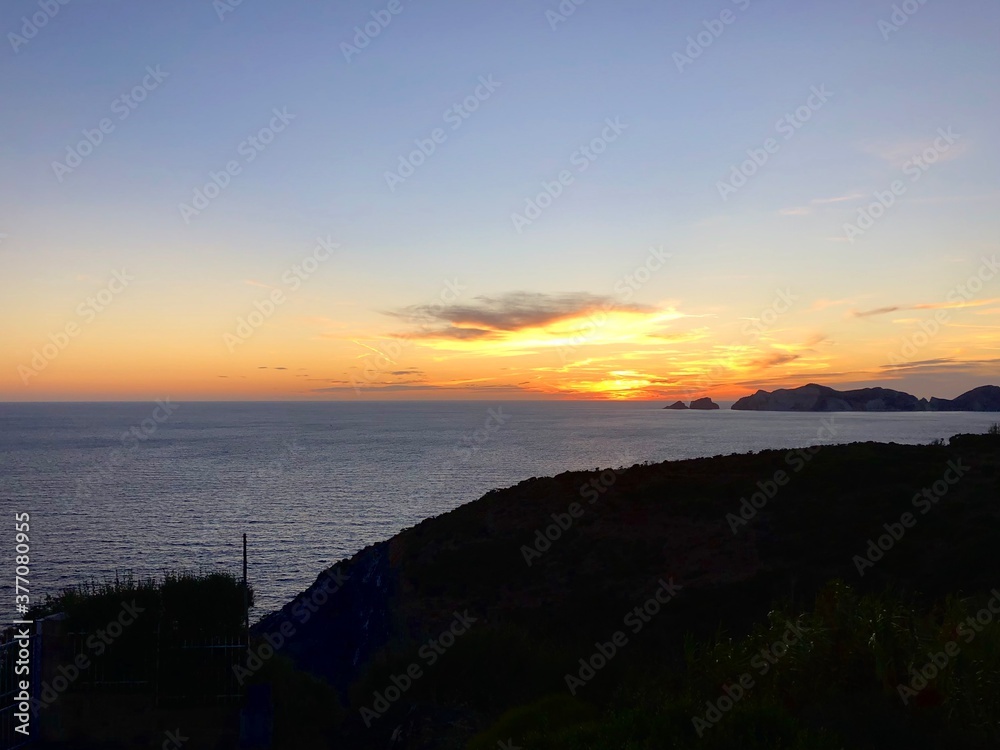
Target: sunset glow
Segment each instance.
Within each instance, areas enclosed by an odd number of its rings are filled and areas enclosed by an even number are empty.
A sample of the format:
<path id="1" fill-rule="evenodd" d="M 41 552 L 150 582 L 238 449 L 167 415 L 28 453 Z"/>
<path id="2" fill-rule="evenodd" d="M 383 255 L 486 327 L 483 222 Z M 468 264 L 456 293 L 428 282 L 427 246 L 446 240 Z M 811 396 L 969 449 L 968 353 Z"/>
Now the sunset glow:
<path id="1" fill-rule="evenodd" d="M 1000 289 L 995 220 L 1000 153 L 995 139 L 997 49 L 988 5 L 974 27 L 930 3 L 896 32 L 879 25 L 887 9 L 858 0 L 811 10 L 807 20 L 776 6 L 739 1 L 723 36 L 698 56 L 685 52 L 706 27 L 699 7 L 648 7 L 641 16 L 590 3 L 554 25 L 541 8 L 449 10 L 448 20 L 414 6 L 365 49 L 342 50 L 369 11 L 345 6 L 302 10 L 292 39 L 271 33 L 289 22 L 284 9 L 244 4 L 220 21 L 210 6 L 125 13 L 103 7 L 67 7 L 33 39 L 7 56 L 4 101 L 18 103 L 7 115 L 0 221 L 0 401 L 200 399 L 204 400 L 531 399 L 735 399 L 757 390 L 817 381 L 841 387 L 879 385 L 946 398 L 995 379 L 1000 356 Z M 241 50 L 258 42 L 281 52 L 248 60 Z M 851 66 L 830 56 L 850 38 Z M 424 39 L 443 40 L 434 56 L 424 55 Z M 492 30 L 483 38 L 462 31 L 470 24 Z M 608 38 L 631 40 L 604 55 Z M 170 29 L 189 28 L 180 47 Z"/>

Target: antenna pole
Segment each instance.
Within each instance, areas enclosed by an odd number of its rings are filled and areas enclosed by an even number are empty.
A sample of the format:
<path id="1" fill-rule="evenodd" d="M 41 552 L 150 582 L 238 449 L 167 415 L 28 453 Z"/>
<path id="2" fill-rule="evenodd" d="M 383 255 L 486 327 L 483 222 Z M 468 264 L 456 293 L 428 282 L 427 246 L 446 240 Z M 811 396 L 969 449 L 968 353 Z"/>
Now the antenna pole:
<path id="1" fill-rule="evenodd" d="M 244 624 L 249 635 L 249 622 L 248 599 L 247 566 L 247 536 L 244 532 L 243 537 L 243 593 L 244 615 Z"/>

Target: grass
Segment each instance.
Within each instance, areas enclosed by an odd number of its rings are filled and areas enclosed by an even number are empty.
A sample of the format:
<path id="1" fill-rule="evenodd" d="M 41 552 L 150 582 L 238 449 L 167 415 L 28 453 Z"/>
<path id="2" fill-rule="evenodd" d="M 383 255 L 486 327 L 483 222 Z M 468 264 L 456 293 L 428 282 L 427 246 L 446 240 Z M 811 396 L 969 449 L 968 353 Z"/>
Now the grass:
<path id="1" fill-rule="evenodd" d="M 170 630 L 181 635 L 208 631 L 215 635 L 237 635 L 243 631 L 243 581 L 230 573 L 220 572 L 209 573 L 167 572 L 160 578 L 135 576 L 130 573 L 116 574 L 115 578 L 102 581 L 94 579 L 64 590 L 56 596 L 47 596 L 43 602 L 33 607 L 28 617 L 37 619 L 57 613 L 66 613 L 70 631 L 89 632 L 104 626 L 119 615 L 123 605 L 134 602 L 145 611 L 137 621 L 136 631 L 154 628 L 158 621 L 169 626 Z M 253 605 L 253 586 L 248 588 L 248 604 Z"/>
<path id="2" fill-rule="evenodd" d="M 894 594 L 862 595 L 841 582 L 832 582 L 817 597 L 811 611 L 798 614 L 776 609 L 746 637 L 735 639 L 720 634 L 707 642 L 686 642 L 683 668 L 647 675 L 640 664 L 632 666 L 621 694 L 600 709 L 590 709 L 566 695 L 550 696 L 509 711 L 470 743 L 471 748 L 497 747 L 497 741 L 513 740 L 513 744 L 538 750 L 549 748 L 701 748 L 707 750 L 738 747 L 813 750 L 859 747 L 882 731 L 906 740 L 909 747 L 996 747 L 1000 741 L 1000 629 L 994 624 L 976 633 L 966 624 L 987 602 L 950 598 L 923 609 Z M 943 654 L 951 642 L 960 650 L 937 675 L 903 702 L 899 685 L 909 685 L 915 670 L 925 669 L 931 654 Z M 709 706 L 734 688 L 744 674 L 753 678 L 753 686 L 698 737 L 693 719 L 705 717 Z M 776 657 L 774 647 L 787 632 L 791 622 L 803 633 Z M 763 659 L 764 649 L 775 658 Z"/>
<path id="3" fill-rule="evenodd" d="M 995 423 L 988 428 L 987 434 L 994 436 L 1000 435 L 1000 423 Z"/>

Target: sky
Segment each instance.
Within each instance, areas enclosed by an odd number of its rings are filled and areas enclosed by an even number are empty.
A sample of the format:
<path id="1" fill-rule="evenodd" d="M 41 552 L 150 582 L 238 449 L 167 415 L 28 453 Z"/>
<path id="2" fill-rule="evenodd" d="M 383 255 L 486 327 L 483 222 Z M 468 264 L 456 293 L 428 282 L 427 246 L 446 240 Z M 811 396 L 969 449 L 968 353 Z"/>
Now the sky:
<path id="1" fill-rule="evenodd" d="M 841 388 L 881 385 L 925 396 L 950 397 L 1000 379 L 1000 272 L 998 257 L 1000 8 L 993 0 L 803 3 L 790 0 L 718 0 L 690 3 L 584 0 L 463 3 L 437 0 L 90 2 L 86 0 L 9 0 L 0 17 L 0 401 L 116 400 L 621 399 L 734 399 L 755 391 L 818 382 Z"/>

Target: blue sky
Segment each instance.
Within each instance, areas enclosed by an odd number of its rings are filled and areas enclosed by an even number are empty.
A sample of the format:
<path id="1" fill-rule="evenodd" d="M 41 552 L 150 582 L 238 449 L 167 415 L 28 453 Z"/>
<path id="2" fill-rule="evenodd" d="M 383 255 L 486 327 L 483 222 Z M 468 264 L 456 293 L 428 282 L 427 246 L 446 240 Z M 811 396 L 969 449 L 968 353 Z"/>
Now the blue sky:
<path id="1" fill-rule="evenodd" d="M 207 1 L 158 5 L 70 0 L 25 44 L 0 47 L 0 216 L 3 322 L 18 329 L 5 362 L 19 363 L 64 319 L 82 293 L 122 264 L 135 269 L 137 290 L 88 336 L 92 359 L 148 332 L 183 350 L 177 338 L 208 329 L 218 349 L 223 327 L 322 235 L 342 244 L 336 261 L 310 282 L 296 315 L 334 321 L 326 333 L 284 323 L 285 333 L 303 347 L 344 327 L 350 339 L 391 336 L 393 320 L 383 312 L 431 300 L 447 278 L 462 278 L 471 298 L 516 292 L 609 294 L 617 279 L 643 261 L 650 246 L 667 246 L 675 262 L 637 293 L 644 305 L 677 304 L 694 315 L 744 318 L 758 313 L 782 286 L 795 287 L 806 301 L 855 299 L 857 309 L 934 302 L 996 250 L 998 5 L 986 2 L 926 2 L 887 40 L 878 23 L 892 18 L 893 3 L 849 1 L 825 4 L 753 1 L 671 4 L 587 0 L 553 29 L 547 14 L 558 2 L 455 3 L 399 0 L 390 24 L 347 62 L 342 47 L 389 2 L 269 4 L 248 0 L 230 9 Z M 853 244 L 844 240 L 844 224 L 901 175 L 908 158 L 929 148 L 942 127 L 960 136 L 880 221 Z M 177 207 L 234 159 L 241 171 L 204 211 L 186 223 Z M 510 218 L 565 169 L 574 180 L 538 219 L 518 233 Z M 115 126 L 81 165 L 58 181 L 51 166 L 105 117 Z M 723 201 L 717 185 L 770 137 L 779 147 L 744 186 Z M 438 127 L 446 137 L 413 175 L 390 191 L 385 175 Z M 577 171 L 572 154 L 601 135 L 609 118 L 628 126 L 584 172 Z M 724 12 L 733 21 L 682 71 L 673 57 Z M 270 122 L 276 108 L 295 117 L 247 164 L 239 145 Z M 787 140 L 776 132 L 777 120 L 806 104 L 814 87 L 832 93 Z M 149 68 L 168 74 L 123 120 L 113 103 L 143 81 Z M 474 94 L 483 77 L 498 85 L 455 130 L 444 117 L 449 108 Z M 40 4 L 15 0 L 0 11 L 0 31 L 17 34 Z M 839 319 L 814 325 L 825 332 L 844 325 L 840 340 L 897 334 Z M 331 343 L 329 379 L 342 375 L 351 356 Z M 54 365 L 48 374 L 54 394 L 76 377 Z M 4 394 L 24 397 L 13 366 Z"/>

